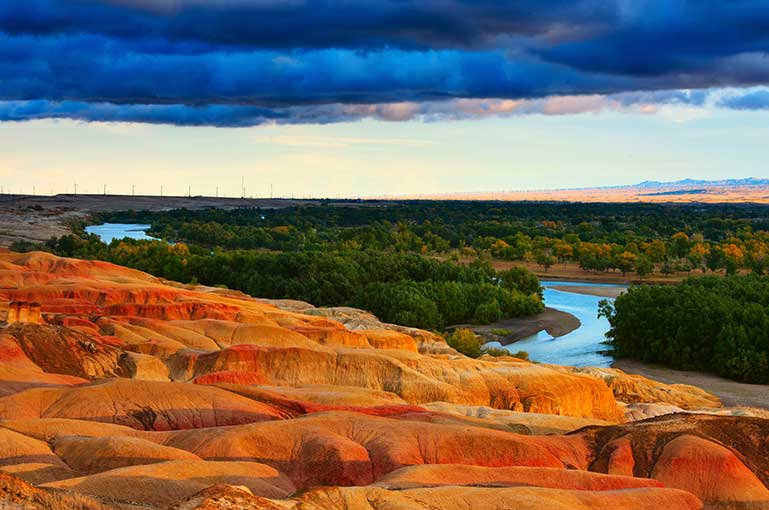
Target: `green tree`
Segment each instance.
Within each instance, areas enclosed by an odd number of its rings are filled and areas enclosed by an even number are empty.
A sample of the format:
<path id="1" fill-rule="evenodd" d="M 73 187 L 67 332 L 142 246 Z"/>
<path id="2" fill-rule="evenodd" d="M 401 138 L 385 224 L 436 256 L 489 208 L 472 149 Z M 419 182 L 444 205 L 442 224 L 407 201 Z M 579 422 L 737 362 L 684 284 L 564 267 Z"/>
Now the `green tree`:
<path id="1" fill-rule="evenodd" d="M 654 269 L 654 265 L 652 261 L 648 256 L 644 255 L 640 255 L 636 257 L 635 264 L 635 270 L 641 280 L 652 273 Z"/>

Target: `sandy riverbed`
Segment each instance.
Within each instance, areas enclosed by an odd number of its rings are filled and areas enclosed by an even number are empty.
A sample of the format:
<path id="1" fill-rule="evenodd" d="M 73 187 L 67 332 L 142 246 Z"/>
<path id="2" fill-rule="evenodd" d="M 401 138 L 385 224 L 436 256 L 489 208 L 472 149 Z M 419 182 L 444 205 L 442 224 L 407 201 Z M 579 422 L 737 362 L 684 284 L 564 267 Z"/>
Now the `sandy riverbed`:
<path id="1" fill-rule="evenodd" d="M 556 290 L 581 294 L 610 298 L 615 298 L 626 291 L 627 289 L 623 287 L 604 286 L 584 286 L 577 283 L 573 285 L 560 285 L 553 288 Z"/>
<path id="2" fill-rule="evenodd" d="M 614 361 L 612 366 L 631 374 L 638 374 L 668 384 L 686 384 L 699 387 L 717 396 L 721 399 L 724 406 L 742 406 L 769 409 L 769 385 L 761 385 L 741 383 L 710 374 L 677 370 L 655 365 L 649 365 L 636 361 L 624 359 Z"/>

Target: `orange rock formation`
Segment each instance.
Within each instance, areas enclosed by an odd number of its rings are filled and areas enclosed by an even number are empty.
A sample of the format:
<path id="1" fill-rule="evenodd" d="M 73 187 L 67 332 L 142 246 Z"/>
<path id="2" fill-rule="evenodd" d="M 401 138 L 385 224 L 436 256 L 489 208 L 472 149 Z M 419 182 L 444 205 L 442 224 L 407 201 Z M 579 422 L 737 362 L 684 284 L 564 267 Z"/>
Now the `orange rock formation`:
<path id="1" fill-rule="evenodd" d="M 319 309 L 302 302 L 257 300 L 236 292 L 168 283 L 143 273 L 100 262 L 72 260 L 41 253 L 21 254 L 0 253 L 0 302 L 8 303 L 9 319 L 0 332 L 0 472 L 0 500 L 23 502 L 29 508 L 75 508 L 74 497 L 87 509 L 131 507 L 223 510 L 242 508 L 350 509 L 599 508 L 680 509 L 769 507 L 769 422 L 756 417 L 697 415 L 696 409 L 719 407 L 718 400 L 697 388 L 665 385 L 618 371 L 544 366 L 510 358 L 474 360 L 458 354 L 433 333 L 384 324 L 368 313 L 347 308 Z M 664 410 L 688 410 L 691 414 L 670 414 L 639 422 L 622 423 L 636 415 L 660 414 Z"/>

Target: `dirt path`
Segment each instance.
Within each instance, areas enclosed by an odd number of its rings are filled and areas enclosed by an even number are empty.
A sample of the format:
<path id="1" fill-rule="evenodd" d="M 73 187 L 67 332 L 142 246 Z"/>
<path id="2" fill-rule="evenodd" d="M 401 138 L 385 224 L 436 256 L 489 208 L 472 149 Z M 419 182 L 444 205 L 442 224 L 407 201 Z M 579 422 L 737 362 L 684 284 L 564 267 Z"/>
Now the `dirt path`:
<path id="1" fill-rule="evenodd" d="M 741 383 L 710 374 L 669 369 L 661 366 L 649 365 L 636 361 L 623 359 L 615 361 L 612 366 L 631 374 L 638 374 L 668 384 L 685 384 L 697 386 L 719 397 L 725 406 L 743 406 L 769 409 L 769 385 L 760 385 Z"/>

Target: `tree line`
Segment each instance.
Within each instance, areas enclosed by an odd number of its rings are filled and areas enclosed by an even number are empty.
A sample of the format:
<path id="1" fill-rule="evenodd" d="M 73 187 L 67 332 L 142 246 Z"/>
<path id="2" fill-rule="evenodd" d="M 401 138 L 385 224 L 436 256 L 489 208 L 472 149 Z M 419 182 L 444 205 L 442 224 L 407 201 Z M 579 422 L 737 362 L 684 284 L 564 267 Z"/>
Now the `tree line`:
<path id="1" fill-rule="evenodd" d="M 769 383 L 769 277 L 754 275 L 741 276 L 735 275 L 726 277 L 705 276 L 688 278 L 682 284 L 674 286 L 636 286 L 617 298 L 613 305 L 606 301 L 602 303 L 601 314 L 608 318 L 611 328 L 607 335 L 614 348 L 615 356 L 632 358 L 651 363 L 660 363 L 677 369 L 707 371 L 740 381 L 754 383 Z"/>
<path id="2" fill-rule="evenodd" d="M 546 269 L 558 262 L 571 262 L 590 272 L 637 272 L 642 278 L 652 273 L 723 271 L 732 274 L 743 268 L 763 275 L 769 268 L 769 209 L 761 205 L 571 204 L 496 202 L 395 202 L 357 202 L 345 205 L 318 205 L 269 209 L 247 208 L 228 210 L 213 209 L 152 212 L 128 211 L 100 214 L 98 221 L 150 223 L 150 234 L 172 241 L 228 250 L 263 249 L 286 252 L 309 251 L 380 251 L 426 254 L 456 259 L 488 256 L 504 260 L 534 262 Z"/>

